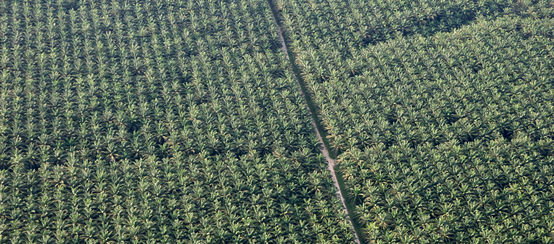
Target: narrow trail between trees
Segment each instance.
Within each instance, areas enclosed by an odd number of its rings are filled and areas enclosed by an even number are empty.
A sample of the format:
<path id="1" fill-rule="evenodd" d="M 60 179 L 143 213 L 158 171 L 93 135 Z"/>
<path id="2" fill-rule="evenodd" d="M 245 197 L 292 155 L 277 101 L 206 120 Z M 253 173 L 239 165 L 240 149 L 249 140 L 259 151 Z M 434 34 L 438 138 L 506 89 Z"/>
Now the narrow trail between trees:
<path id="1" fill-rule="evenodd" d="M 326 160 L 328 165 L 328 169 L 331 173 L 332 179 L 337 190 L 337 194 L 347 215 L 348 220 L 354 233 L 355 238 L 355 242 L 359 244 L 362 243 L 360 236 L 361 231 L 359 225 L 355 222 L 354 213 L 354 205 L 345 196 L 345 188 L 344 181 L 340 173 L 335 172 L 335 168 L 336 162 L 334 158 L 335 157 L 329 149 L 330 148 L 326 138 L 326 132 L 322 127 L 313 102 L 308 91 L 305 83 L 296 64 L 295 60 L 288 50 L 287 43 L 283 30 L 281 27 L 281 21 L 276 7 L 273 0 L 267 0 L 272 12 L 273 21 L 276 27 L 279 36 L 283 51 L 288 59 L 292 69 L 296 77 L 302 95 L 306 103 L 306 106 L 312 118 L 312 125 L 321 146 L 321 151 Z"/>

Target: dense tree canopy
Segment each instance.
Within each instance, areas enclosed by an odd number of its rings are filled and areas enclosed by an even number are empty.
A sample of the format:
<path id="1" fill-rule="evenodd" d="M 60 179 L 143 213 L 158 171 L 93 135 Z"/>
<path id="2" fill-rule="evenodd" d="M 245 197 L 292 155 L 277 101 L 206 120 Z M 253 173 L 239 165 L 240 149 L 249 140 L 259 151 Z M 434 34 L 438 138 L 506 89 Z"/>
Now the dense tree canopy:
<path id="1" fill-rule="evenodd" d="M 0 190 L 0 242 L 83 242 L 195 242 L 220 243 L 233 241 L 322 242 L 345 242 L 353 239 L 322 156 L 295 80 L 279 45 L 269 6 L 266 1 L 141 1 L 45 0 L 11 1 L 0 1 Z"/>
<path id="2" fill-rule="evenodd" d="M 309 3 L 277 0 L 297 63 L 327 131 L 330 145 L 338 154 L 338 170 L 342 175 L 365 240 L 383 242 L 506 242 L 551 241 L 554 215 L 554 167 L 553 144 L 554 136 L 553 72 L 554 64 L 552 6 L 548 1 L 463 1 L 309 1 Z"/>

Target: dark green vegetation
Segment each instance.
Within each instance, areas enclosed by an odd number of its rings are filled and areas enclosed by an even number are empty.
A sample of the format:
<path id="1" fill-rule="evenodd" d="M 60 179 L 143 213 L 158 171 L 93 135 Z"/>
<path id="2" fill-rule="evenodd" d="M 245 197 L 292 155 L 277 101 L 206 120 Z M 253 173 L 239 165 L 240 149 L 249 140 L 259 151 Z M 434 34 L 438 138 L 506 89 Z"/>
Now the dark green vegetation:
<path id="1" fill-rule="evenodd" d="M 350 201 L 356 206 L 355 221 L 362 229 L 364 241 L 391 242 L 531 242 L 551 242 L 554 229 L 554 74 L 554 58 L 552 6 L 549 1 L 369 1 L 311 1 L 303 3 L 282 0 L 277 2 L 290 46 L 328 135 L 330 147 L 336 151 L 339 172 L 344 178 Z"/>
<path id="2" fill-rule="evenodd" d="M 26 243 L 33 242 L 165 242 L 195 242 L 218 243 L 250 240 L 254 242 L 347 242 L 353 238 L 322 156 L 295 79 L 280 48 L 267 1 L 92 1 L 45 1 L 0 1 L 0 242 Z"/>
<path id="3" fill-rule="evenodd" d="M 79 243 L 150 242 L 175 243 L 278 242 L 282 243 L 353 242 L 356 237 L 338 198 L 311 123 L 309 107 L 338 163 L 337 176 L 347 195 L 347 203 L 364 242 L 406 242 L 429 243 L 452 242 L 552 242 L 554 227 L 554 41 L 554 15 L 552 1 L 540 0 L 422 0 L 328 1 L 250 0 L 226 1 L 204 0 L 5 0 L 0 2 L 0 243 Z M 291 61 L 283 54 L 269 4 L 273 4 L 293 55 Z M 303 77 L 297 81 L 294 71 Z"/>

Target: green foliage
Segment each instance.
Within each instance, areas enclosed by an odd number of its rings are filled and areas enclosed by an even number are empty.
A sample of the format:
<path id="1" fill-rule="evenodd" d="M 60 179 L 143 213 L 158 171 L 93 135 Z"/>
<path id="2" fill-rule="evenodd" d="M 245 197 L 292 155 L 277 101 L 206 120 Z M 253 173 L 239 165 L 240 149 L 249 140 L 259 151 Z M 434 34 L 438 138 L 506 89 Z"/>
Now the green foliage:
<path id="1" fill-rule="evenodd" d="M 521 0 L 514 1 L 502 0 L 454 0 L 448 1 L 426 0 L 377 0 L 372 1 L 358 0 L 346 1 L 336 0 L 324 1 L 320 0 L 300 1 L 275 0 L 278 7 L 281 11 L 286 26 L 290 26 L 289 33 L 292 41 L 302 45 L 302 50 L 310 47 L 328 49 L 338 49 L 342 56 L 349 56 L 353 49 L 372 45 L 399 37 L 416 35 L 431 36 L 439 32 L 447 32 L 471 23 L 479 19 L 493 19 L 500 16 L 514 14 L 528 17 L 545 18 L 554 17 L 552 1 L 544 0 L 531 1 Z"/>
<path id="2" fill-rule="evenodd" d="M 151 1 L 127 0 L 0 0 L 0 243 L 80 243 L 84 242 L 183 243 L 275 242 L 280 243 L 348 243 L 354 238 L 319 150 L 306 107 L 288 60 L 281 52 L 268 1 L 164 0 Z M 551 242 L 554 228 L 554 159 L 553 52 L 552 41 L 554 5 L 548 0 L 456 0 L 296 1 L 274 0 L 287 37 L 316 112 L 326 130 L 331 149 L 338 151 L 338 169 L 356 209 L 355 221 L 363 227 L 363 240 L 386 243 L 407 242 L 427 243 L 448 242 Z"/>
<path id="3" fill-rule="evenodd" d="M 49 242 L 70 243 L 93 242 L 160 242 L 164 243 L 191 242 L 222 243 L 243 241 L 312 242 L 347 242 L 353 238 L 343 214 L 311 127 L 310 118 L 284 56 L 275 46 L 277 38 L 267 1 L 192 1 L 176 0 L 146 1 L 40 0 L 18 1 L 0 1 L 0 242 Z"/>
<path id="4" fill-rule="evenodd" d="M 312 1 L 304 4 L 291 1 L 278 1 L 297 62 L 326 129 L 331 146 L 338 151 L 338 170 L 342 173 L 350 196 L 356 206 L 357 221 L 362 227 L 364 240 L 386 243 L 407 242 L 426 243 L 449 242 L 552 242 L 554 195 L 554 159 L 552 151 L 554 136 L 553 75 L 552 18 L 547 18 L 552 9 L 546 1 L 527 1 L 525 8 L 521 3 L 502 1 Z"/>

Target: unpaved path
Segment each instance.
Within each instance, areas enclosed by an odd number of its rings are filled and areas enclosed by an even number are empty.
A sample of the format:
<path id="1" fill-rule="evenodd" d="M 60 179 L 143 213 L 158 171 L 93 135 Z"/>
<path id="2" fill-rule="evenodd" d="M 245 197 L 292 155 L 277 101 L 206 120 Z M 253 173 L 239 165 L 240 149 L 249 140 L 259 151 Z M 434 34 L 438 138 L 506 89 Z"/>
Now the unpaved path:
<path id="1" fill-rule="evenodd" d="M 317 125 L 317 121 L 318 117 L 315 110 L 311 104 L 311 99 L 305 90 L 305 86 L 295 65 L 295 63 L 288 51 L 287 45 L 283 33 L 283 31 L 279 23 L 276 9 L 272 0 L 267 0 L 271 8 L 273 20 L 277 30 L 283 51 L 290 62 L 291 67 L 295 72 L 300 91 L 306 103 L 306 108 L 309 112 L 312 118 L 312 125 L 321 146 L 321 151 L 326 160 L 328 165 L 328 169 L 331 173 L 332 179 L 337 190 L 337 194 L 343 206 L 355 237 L 355 242 L 361 244 L 358 232 L 355 227 L 352 220 L 353 216 L 348 209 L 347 203 L 343 194 L 343 191 L 340 185 L 335 169 L 336 162 L 331 156 L 328 148 L 322 136 L 320 129 Z"/>

